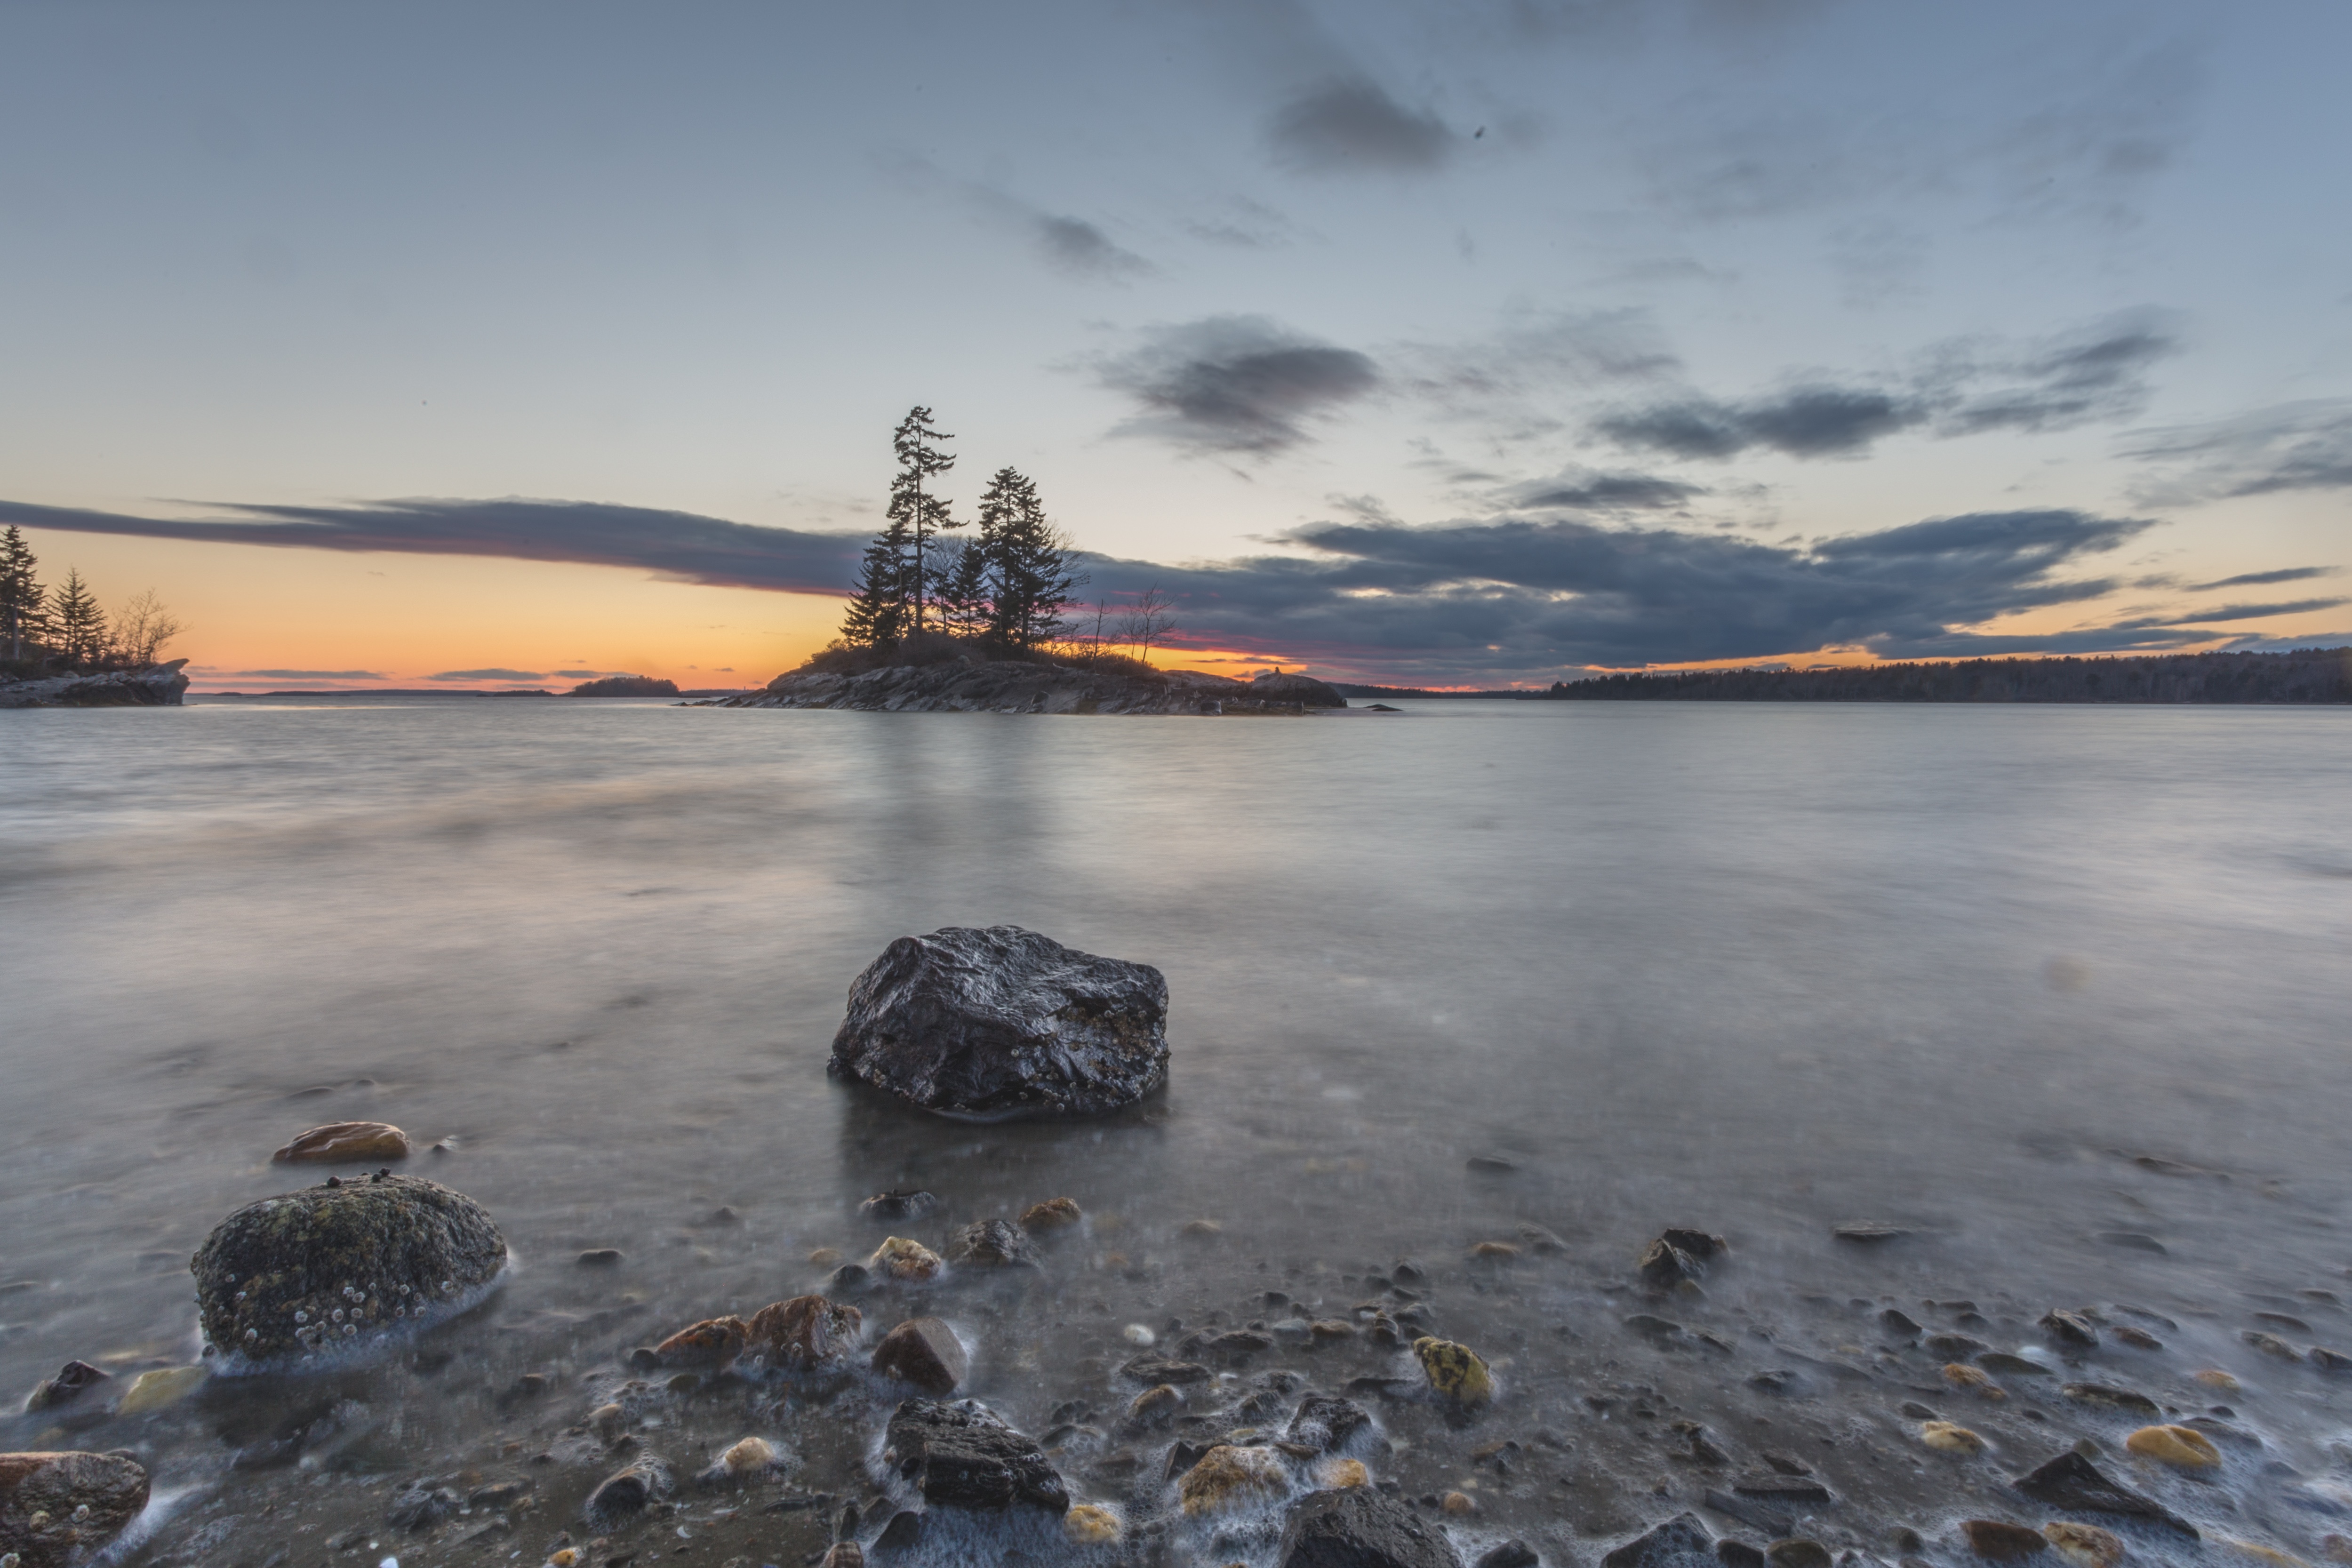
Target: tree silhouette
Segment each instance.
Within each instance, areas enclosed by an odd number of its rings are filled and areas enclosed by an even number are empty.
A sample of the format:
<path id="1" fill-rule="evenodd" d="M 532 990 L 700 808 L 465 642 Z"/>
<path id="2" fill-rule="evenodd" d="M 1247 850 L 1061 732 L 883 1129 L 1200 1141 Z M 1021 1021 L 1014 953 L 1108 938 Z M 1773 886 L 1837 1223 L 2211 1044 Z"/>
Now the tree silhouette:
<path id="1" fill-rule="evenodd" d="M 982 496 L 980 512 L 988 565 L 988 596 L 992 608 L 990 635 L 1013 647 L 1035 648 L 1052 641 L 1065 628 L 1061 612 L 1074 601 L 1072 591 L 1085 580 L 1074 572 L 1080 556 L 1047 520 L 1034 483 L 1013 468 L 998 469 Z"/>
<path id="2" fill-rule="evenodd" d="M 77 569 L 69 566 L 66 580 L 51 594 L 48 606 L 52 646 L 73 665 L 94 665 L 102 661 L 108 650 L 108 626 L 103 612 Z"/>
<path id="3" fill-rule="evenodd" d="M 161 647 L 186 628 L 161 602 L 152 587 L 131 599 L 114 619 L 109 647 L 113 658 L 131 667 L 142 668 L 154 664 Z"/>
<path id="4" fill-rule="evenodd" d="M 1122 631 L 1127 641 L 1139 648 L 1141 659 L 1148 667 L 1152 646 L 1175 629 L 1176 624 L 1170 611 L 1171 601 L 1156 584 L 1142 592 L 1122 620 Z"/>
<path id="5" fill-rule="evenodd" d="M 10 660 L 22 660 L 27 641 L 39 646 L 47 630 L 45 610 L 46 592 L 36 578 L 37 559 L 16 526 L 11 525 L 0 533 L 0 636 L 5 638 Z"/>
<path id="6" fill-rule="evenodd" d="M 907 526 L 894 515 L 883 532 L 868 545 L 862 559 L 856 590 L 841 630 L 842 641 L 853 647 L 888 650 L 897 647 L 908 631 L 907 579 L 910 569 L 908 549 L 909 535 Z"/>
<path id="7" fill-rule="evenodd" d="M 893 480 L 887 515 L 893 524 L 904 527 L 912 548 L 911 571 L 903 578 L 910 627 L 919 633 L 923 627 L 925 604 L 933 588 L 926 554 L 932 533 L 962 526 L 951 515 L 945 501 L 926 488 L 930 480 L 952 468 L 956 459 L 934 443 L 953 440 L 953 437 L 931 427 L 932 410 L 920 405 L 911 409 L 894 433 L 894 450 L 901 467 Z"/>

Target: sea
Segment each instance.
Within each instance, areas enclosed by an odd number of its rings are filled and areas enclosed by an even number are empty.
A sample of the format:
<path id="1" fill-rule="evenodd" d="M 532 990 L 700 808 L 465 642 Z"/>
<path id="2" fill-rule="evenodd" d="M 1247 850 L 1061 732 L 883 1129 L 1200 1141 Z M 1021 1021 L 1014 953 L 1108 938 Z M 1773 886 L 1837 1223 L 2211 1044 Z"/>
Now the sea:
<path id="1" fill-rule="evenodd" d="M 305 1127 L 351 1118 L 395 1122 L 415 1149 L 402 1165 L 486 1205 L 514 1258 L 503 1289 L 423 1357 L 338 1385 L 337 1399 L 395 1416 L 286 1472 L 233 1468 L 262 1402 L 304 1403 L 299 1376 L 82 1427 L 15 1415 L 0 1446 L 130 1447 L 199 1516 L 259 1521 L 259 1489 L 307 1485 L 329 1501 L 467 1458 L 526 1369 L 556 1380 L 534 1447 L 626 1372 L 625 1352 L 689 1322 L 812 1289 L 883 1237 L 856 1205 L 887 1188 L 938 1194 L 915 1239 L 1066 1195 L 1088 1217 L 1018 1300 L 932 1299 L 975 1351 L 971 1390 L 1026 1432 L 1077 1427 L 1116 1449 L 1122 1357 L 1206 1325 L 1370 1316 L 1408 1301 L 1493 1362 L 1503 1394 L 1486 1432 L 1538 1454 L 1502 1478 L 1408 1403 L 1387 1415 L 1404 1494 L 1475 1488 L 1456 1534 L 1518 1533 L 1563 1562 L 1700 1499 L 1675 1411 L 1739 1464 L 1774 1422 L 1858 1503 L 1811 1528 L 1895 1559 L 1885 1530 L 1938 1531 L 2078 1435 L 2121 1467 L 2127 1423 L 2059 1389 L 2085 1378 L 2225 1426 L 2226 1484 L 2142 1478 L 2183 1511 L 2305 1555 L 2352 1512 L 2352 1402 L 2313 1347 L 2352 1352 L 2352 711 L 2325 709 L 1399 701 L 1400 712 L 1273 719 L 851 713 L 545 699 L 194 696 L 184 708 L 0 714 L 0 1398 L 10 1408 L 72 1358 L 115 1374 L 203 1363 L 188 1257 L 238 1206 L 322 1177 L 269 1156 Z M 851 983 L 898 936 L 1008 922 L 1166 973 L 1172 1068 L 1164 1095 L 1108 1121 L 974 1126 L 919 1116 L 826 1077 Z M 1883 1316 L 1886 1310 L 2048 1367 L 1982 1396 Z M 1726 1238 L 1706 1279 L 1654 1300 L 1633 1276 L 1635 1257 L 1666 1226 Z M 1907 1446 L 1906 1403 L 1976 1427 L 1995 1455 L 1965 1485 Z M 1411 1383 L 1410 1353 L 1362 1345 L 1349 1375 L 1365 1401 Z M 2039 1322 L 2049 1309 L 2084 1310 L 2109 1335 L 2083 1366 Z M 190 1556 L 162 1529 L 142 1549 L 162 1561 L 266 1562 L 221 1540 Z M 1309 1355 L 1286 1345 L 1219 1373 L 1239 1391 L 1263 1368 Z M 552 1516 L 485 1559 L 536 1561 Z M 1093 1489 L 1141 1521 L 1151 1504 L 1108 1482 Z M 799 1562 L 744 1526 L 750 1562 Z M 916 1309 L 870 1298 L 869 1330 Z"/>

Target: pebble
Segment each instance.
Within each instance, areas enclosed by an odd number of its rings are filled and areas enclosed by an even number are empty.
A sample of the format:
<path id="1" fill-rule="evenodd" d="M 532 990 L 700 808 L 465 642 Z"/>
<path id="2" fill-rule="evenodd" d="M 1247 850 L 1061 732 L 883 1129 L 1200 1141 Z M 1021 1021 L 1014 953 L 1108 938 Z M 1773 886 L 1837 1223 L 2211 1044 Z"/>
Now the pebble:
<path id="1" fill-rule="evenodd" d="M 1518 1258 L 1522 1251 L 1517 1245 L 1499 1241 L 1482 1241 L 1473 1245 L 1468 1251 L 1469 1258 L 1475 1261 L 1492 1262 L 1508 1262 Z"/>
<path id="2" fill-rule="evenodd" d="M 2302 1359 L 2300 1352 L 2285 1341 L 2272 1333 L 2259 1331 L 2246 1331 L 2240 1335 L 2243 1342 L 2262 1353 L 2284 1361 L 2297 1362 Z"/>
<path id="3" fill-rule="evenodd" d="M 871 1220 L 890 1221 L 924 1216 L 936 1209 L 939 1201 L 934 1194 L 919 1189 L 885 1191 L 863 1200 L 858 1206 L 860 1215 Z"/>
<path id="4" fill-rule="evenodd" d="M 1106 1544 L 1118 1542 L 1123 1533 L 1118 1515 L 1098 1505 L 1080 1503 L 1073 1506 L 1063 1518 L 1063 1528 L 1066 1537 L 1075 1543 L 1082 1545 Z"/>
<path id="5" fill-rule="evenodd" d="M 1056 1230 L 1078 1225 L 1083 1219 L 1083 1212 L 1074 1199 L 1061 1195 L 1032 1205 L 1022 1213 L 1019 1222 L 1023 1229 L 1034 1232 Z"/>
<path id="6" fill-rule="evenodd" d="M 1465 1407 L 1481 1406 L 1492 1400 L 1493 1387 L 1487 1364 L 1469 1347 L 1432 1336 L 1423 1336 L 1413 1342 L 1412 1349 L 1432 1390 L 1441 1397 Z"/>
<path id="7" fill-rule="evenodd" d="M 970 1373 L 969 1358 L 955 1333 L 941 1319 L 922 1317 L 899 1323 L 877 1345 L 871 1360 L 873 1370 L 941 1398 L 952 1394 Z"/>
<path id="8" fill-rule="evenodd" d="M 744 1350 L 749 1339 L 748 1325 L 740 1318 L 730 1315 L 691 1324 L 652 1347 L 657 1364 L 666 1367 L 720 1371 L 730 1365 Z"/>
<path id="9" fill-rule="evenodd" d="M 856 1309 L 811 1294 L 770 1304 L 754 1314 L 748 1326 L 748 1345 L 764 1352 L 770 1368 L 784 1371 L 807 1371 L 845 1357 L 860 1336 L 864 1315 Z"/>
<path id="10" fill-rule="evenodd" d="M 2314 1345 L 2309 1353 L 2311 1363 L 2324 1372 L 2339 1374 L 2352 1371 L 2352 1357 L 2329 1348 Z"/>
<path id="11" fill-rule="evenodd" d="M 965 1268 L 1038 1268 L 1043 1263 L 1035 1244 L 1021 1227 L 1001 1218 L 976 1221 L 957 1231 L 949 1243 L 948 1258 L 955 1265 Z"/>
<path id="12" fill-rule="evenodd" d="M 1343 1320 L 1330 1319 L 1313 1320 L 1309 1324 L 1310 1341 L 1319 1343 L 1330 1342 L 1355 1338 L 1359 1332 L 1355 1325 Z"/>
<path id="13" fill-rule="evenodd" d="M 1858 1245 L 1879 1245 L 1908 1237 L 1914 1233 L 1908 1228 L 1885 1223 L 1868 1221 L 1850 1221 L 1838 1224 L 1831 1227 L 1834 1239 Z"/>
<path id="14" fill-rule="evenodd" d="M 1122 1336 L 1128 1343 L 1139 1347 L 1148 1348 L 1156 1342 L 1156 1335 L 1148 1326 L 1139 1323 L 1130 1323 L 1122 1330 Z"/>
<path id="15" fill-rule="evenodd" d="M 2192 1380 L 2203 1385 L 2225 1392 L 2234 1393 L 2240 1390 L 2241 1384 L 2234 1375 L 2218 1369 L 2202 1369 L 2191 1373 Z"/>
<path id="16" fill-rule="evenodd" d="M 112 1380 L 110 1374 L 93 1365 L 75 1359 L 66 1363 L 55 1376 L 39 1384 L 28 1399 L 25 1407 L 27 1412 L 37 1412 L 59 1407 L 74 1401 L 89 1389 Z"/>
<path id="17" fill-rule="evenodd" d="M 1444 1494 L 1440 1505 L 1442 1512 L 1451 1517 L 1463 1518 L 1476 1514 L 1477 1505 L 1474 1499 L 1463 1491 L 1452 1490 Z"/>
<path id="18" fill-rule="evenodd" d="M 2125 1559 L 2126 1548 L 2120 1538 L 2104 1529 L 2072 1521 L 2057 1521 L 2043 1526 L 2042 1533 L 2054 1551 L 2075 1568 L 2114 1568 Z"/>
<path id="19" fill-rule="evenodd" d="M 186 1396 L 205 1381 L 207 1373 L 200 1364 L 144 1372 L 132 1381 L 115 1408 L 118 1415 L 132 1415 L 163 1408 Z"/>
<path id="20" fill-rule="evenodd" d="M 1465 1162 L 1466 1169 L 1485 1173 L 1507 1173 L 1517 1170 L 1516 1163 L 1503 1156 L 1489 1153 L 1471 1156 Z"/>
<path id="21" fill-rule="evenodd" d="M 936 1278 L 942 1268 L 942 1259 L 927 1247 L 912 1239 L 892 1237 L 885 1240 L 867 1261 L 866 1267 L 876 1275 L 904 1282 L 923 1282 Z"/>
<path id="22" fill-rule="evenodd" d="M 1160 1384 L 1141 1393 L 1132 1401 L 1129 1412 L 1130 1418 L 1139 1422 L 1152 1422 L 1172 1417 L 1184 1405 L 1183 1397 L 1172 1384 Z"/>
<path id="23" fill-rule="evenodd" d="M 1924 1445 L 1937 1451 L 1959 1454 L 1980 1454 L 1986 1447 L 1984 1439 L 1973 1431 L 1952 1423 L 1938 1420 L 1924 1422 L 1919 1430 L 1919 1438 Z"/>
<path id="24" fill-rule="evenodd" d="M 1988 1373 L 1979 1368 L 1957 1362 L 1943 1366 L 1941 1374 L 1945 1381 L 1956 1388 L 1969 1389 L 1987 1400 L 2000 1401 L 2007 1399 L 2006 1392 L 1998 1386 Z"/>
<path id="25" fill-rule="evenodd" d="M 2204 1433 L 2179 1425 L 2160 1425 L 2141 1427 L 2126 1437 L 2126 1450 L 2177 1468 L 2192 1469 L 2210 1468 L 2220 1465 L 2220 1454 Z"/>
<path id="26" fill-rule="evenodd" d="M 2165 1348 L 2163 1342 L 2146 1331 L 2131 1325 L 2111 1326 L 2110 1334 L 2120 1343 L 2147 1351 L 2160 1351 Z"/>
<path id="27" fill-rule="evenodd" d="M 401 1129 L 387 1123 L 372 1121 L 346 1121 L 316 1126 L 300 1133 L 273 1153 L 272 1163 L 357 1163 L 405 1158 L 411 1151 L 410 1140 Z"/>
<path id="28" fill-rule="evenodd" d="M 1180 1234 L 1187 1238 L 1197 1239 L 1211 1239 L 1222 1235 L 1223 1227 L 1219 1221 L 1202 1218 L 1186 1222 L 1181 1228 Z"/>
<path id="29" fill-rule="evenodd" d="M 611 1267 L 624 1262 L 625 1255 L 621 1249 L 614 1247 L 599 1247 L 581 1250 L 576 1256 L 575 1264 L 584 1267 Z"/>
<path id="30" fill-rule="evenodd" d="M 1287 1490 L 1287 1479 L 1279 1458 L 1269 1449 L 1219 1445 L 1210 1449 L 1178 1482 L 1183 1513 L 1194 1517 L 1227 1511 L 1250 1503 L 1279 1498 Z"/>
<path id="31" fill-rule="evenodd" d="M 2081 1312 L 2053 1309 L 2041 1319 L 2038 1325 L 2048 1332 L 2054 1342 L 2073 1349 L 2095 1348 L 2099 1342 L 2098 1333 L 2090 1320 Z"/>
<path id="32" fill-rule="evenodd" d="M 2042 1534 L 2032 1528 L 2007 1521 L 1979 1519 L 1965 1521 L 1959 1527 L 1971 1550 L 1978 1556 L 1992 1562 L 2016 1562 L 2042 1552 L 2047 1543 Z"/>
<path id="33" fill-rule="evenodd" d="M 1317 1468 L 1316 1476 L 1318 1485 L 1326 1489 L 1341 1489 L 1367 1486 L 1370 1481 L 1369 1470 L 1361 1461 L 1350 1458 L 1327 1458 Z"/>
<path id="34" fill-rule="evenodd" d="M 2153 1399 L 2131 1390 L 2100 1384 L 2079 1382 L 2062 1384 L 2061 1393 L 2064 1397 L 2082 1403 L 2096 1405 L 2145 1415 L 2156 1415 L 2160 1408 Z"/>
<path id="35" fill-rule="evenodd" d="M 838 1248 L 828 1247 L 820 1247 L 806 1254 L 806 1261 L 813 1267 L 830 1268 L 836 1267 L 843 1261 L 844 1255 Z"/>

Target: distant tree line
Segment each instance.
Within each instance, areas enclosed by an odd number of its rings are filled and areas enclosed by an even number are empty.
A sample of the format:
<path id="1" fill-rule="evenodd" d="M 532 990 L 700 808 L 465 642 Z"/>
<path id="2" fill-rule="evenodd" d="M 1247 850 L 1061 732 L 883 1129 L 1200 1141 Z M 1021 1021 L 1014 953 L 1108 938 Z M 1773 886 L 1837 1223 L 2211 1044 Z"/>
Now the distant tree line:
<path id="1" fill-rule="evenodd" d="M 0 658 L 16 676 L 141 668 L 155 663 L 162 647 L 185 629 L 150 589 L 136 595 L 110 618 L 76 567 L 69 566 L 63 582 L 46 587 L 38 579 L 38 561 L 16 526 L 0 531 Z"/>
<path id="2" fill-rule="evenodd" d="M 2352 647 L 2274 653 L 2225 652 L 2126 658 L 1982 659 L 1946 663 L 1898 663 L 1806 670 L 1730 669 L 1616 675 L 1555 684 L 1541 696 L 1552 700 L 2199 704 L 2301 704 L 2352 702 Z"/>

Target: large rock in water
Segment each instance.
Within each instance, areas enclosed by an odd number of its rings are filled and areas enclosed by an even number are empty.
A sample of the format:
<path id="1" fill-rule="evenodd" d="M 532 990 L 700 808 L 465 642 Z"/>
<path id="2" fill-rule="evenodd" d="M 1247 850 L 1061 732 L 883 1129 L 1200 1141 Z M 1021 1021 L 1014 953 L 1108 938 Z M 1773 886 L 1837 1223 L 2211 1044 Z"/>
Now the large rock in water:
<path id="1" fill-rule="evenodd" d="M 949 1402 L 918 1399 L 900 1404 L 887 1426 L 883 1461 L 918 1489 L 930 1506 L 1001 1510 L 1016 1505 L 1042 1510 L 1057 1517 L 1068 1511 L 1069 1500 L 1064 1482 L 1035 1442 L 974 1401 Z"/>
<path id="2" fill-rule="evenodd" d="M 331 1178 L 324 1184 L 247 1205 L 217 1226 L 192 1259 L 205 1337 L 223 1352 L 246 1362 L 272 1362 L 365 1344 L 396 1331 L 423 1327 L 470 1307 L 507 1264 L 507 1246 L 486 1210 L 461 1194 L 425 1180 L 380 1174 L 350 1182 Z"/>
<path id="3" fill-rule="evenodd" d="M 1247 689 L 1249 697 L 1258 702 L 1272 704 L 1290 703 L 1307 708 L 1347 708 L 1347 700 L 1337 689 L 1325 682 L 1302 674 L 1268 670 L 1254 676 Z"/>
<path id="4" fill-rule="evenodd" d="M 1150 966 L 1080 952 L 1015 925 L 982 929 L 950 927 L 923 937 L 900 937 L 860 975 L 851 990 L 846 1017 L 835 1040 L 828 1071 L 880 1089 L 914 1106 L 954 1118 L 979 1120 L 1102 1113 L 1132 1103 L 1165 1084 L 1170 1057 L 1163 1032 L 1168 992 L 1163 974 Z"/>
<path id="5" fill-rule="evenodd" d="M 1286 1520 L 1276 1559 L 1282 1568 L 1460 1568 L 1460 1559 L 1445 1534 L 1401 1501 L 1365 1486 L 1313 1493 Z"/>
<path id="6" fill-rule="evenodd" d="M 134 1460 L 119 1455 L 76 1452 L 0 1453 L 0 1553 L 11 1556 L 25 1568 L 63 1568 L 87 1560 L 118 1533 L 146 1507 L 151 1488 L 147 1471 Z"/>

